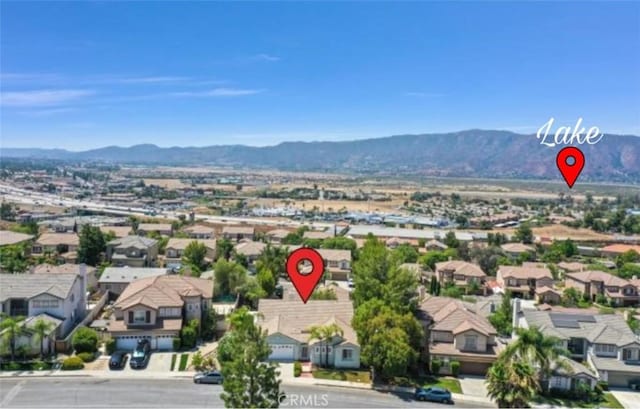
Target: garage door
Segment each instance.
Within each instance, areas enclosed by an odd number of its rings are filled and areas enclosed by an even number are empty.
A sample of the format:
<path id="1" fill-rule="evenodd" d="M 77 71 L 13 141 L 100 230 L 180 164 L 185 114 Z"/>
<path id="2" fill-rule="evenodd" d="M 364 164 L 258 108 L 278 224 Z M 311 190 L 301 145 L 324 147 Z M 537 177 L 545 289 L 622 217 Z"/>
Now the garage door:
<path id="1" fill-rule="evenodd" d="M 274 344 L 270 346 L 272 351 L 268 359 L 277 360 L 294 360 L 294 345 L 278 344 Z"/>
<path id="2" fill-rule="evenodd" d="M 145 337 L 139 336 L 141 337 L 131 336 L 123 336 L 117 338 L 116 341 L 117 349 L 120 350 L 132 351 L 136 346 L 139 339 L 147 338 L 147 339 L 151 340 L 151 337 Z"/>
<path id="3" fill-rule="evenodd" d="M 619 387 L 628 388 L 630 383 L 640 383 L 640 375 L 636 374 L 628 373 L 616 372 L 608 371 L 608 382 L 609 386 L 615 387 Z"/>
<path id="4" fill-rule="evenodd" d="M 488 369 L 490 364 L 486 363 L 466 362 L 460 362 L 460 374 L 479 375 L 486 375 Z"/>
<path id="5" fill-rule="evenodd" d="M 158 336 L 157 339 L 157 349 L 162 350 L 172 350 L 173 348 L 173 337 L 171 336 Z"/>

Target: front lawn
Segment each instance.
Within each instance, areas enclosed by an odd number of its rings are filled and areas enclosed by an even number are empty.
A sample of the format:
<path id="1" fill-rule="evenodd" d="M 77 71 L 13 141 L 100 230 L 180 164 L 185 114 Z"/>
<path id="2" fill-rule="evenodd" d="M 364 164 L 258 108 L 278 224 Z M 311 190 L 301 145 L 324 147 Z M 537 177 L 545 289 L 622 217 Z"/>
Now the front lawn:
<path id="1" fill-rule="evenodd" d="M 177 357 L 177 354 L 173 353 L 175 354 L 172 354 L 171 363 L 171 371 L 174 371 Z"/>
<path id="2" fill-rule="evenodd" d="M 612 393 L 606 392 L 603 395 L 603 401 L 601 405 L 603 407 L 617 409 L 623 409 L 624 407 L 615 397 Z"/>
<path id="3" fill-rule="evenodd" d="M 544 397 L 539 396 L 534 399 L 534 402 L 540 404 L 546 404 L 554 406 L 559 406 L 571 408 L 596 408 L 600 407 L 605 408 L 620 409 L 624 408 L 616 398 L 610 393 L 605 391 L 600 402 L 586 402 L 581 400 L 577 400 L 544 396 Z"/>
<path id="4" fill-rule="evenodd" d="M 314 378 L 323 379 L 343 381 L 357 382 L 370 384 L 371 382 L 370 375 L 369 371 L 364 370 L 350 370 L 328 369 L 323 368 L 321 369 L 314 369 L 312 372 Z"/>
<path id="5" fill-rule="evenodd" d="M 184 353 L 186 354 L 181 354 L 180 359 L 178 371 L 185 371 L 187 366 L 189 355 L 189 354 Z"/>
<path id="6" fill-rule="evenodd" d="M 456 378 L 443 376 L 438 377 L 434 376 L 428 376 L 424 377 L 399 377 L 392 380 L 391 383 L 395 385 L 409 387 L 439 387 L 444 388 L 453 393 L 462 394 L 462 389 L 460 383 Z"/>

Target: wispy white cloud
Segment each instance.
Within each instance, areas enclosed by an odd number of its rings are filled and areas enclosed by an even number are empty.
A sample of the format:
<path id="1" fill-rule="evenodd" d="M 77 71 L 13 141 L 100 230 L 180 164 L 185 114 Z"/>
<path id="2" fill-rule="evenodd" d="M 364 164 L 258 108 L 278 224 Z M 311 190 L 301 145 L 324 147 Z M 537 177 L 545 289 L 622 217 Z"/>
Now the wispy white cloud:
<path id="1" fill-rule="evenodd" d="M 170 94 L 171 96 L 182 97 L 235 97 L 259 94 L 265 91 L 261 89 L 251 89 L 229 88 L 215 88 L 210 90 L 198 91 L 176 92 Z"/>
<path id="2" fill-rule="evenodd" d="M 405 91 L 404 96 L 421 98 L 426 98 L 441 97 L 445 95 L 446 94 L 438 93 L 419 92 L 417 91 L 409 91 L 411 92 L 406 92 Z"/>
<path id="3" fill-rule="evenodd" d="M 79 100 L 96 93 L 92 90 L 74 89 L 44 89 L 42 90 L 16 91 L 1 92 L 0 97 L 0 105 L 11 107 L 28 107 L 51 106 L 61 105 Z"/>
<path id="4" fill-rule="evenodd" d="M 262 54 L 258 54 L 253 57 L 254 60 L 270 62 L 276 62 L 281 60 L 281 58 L 280 57 L 264 53 L 260 53 Z"/>
<path id="5" fill-rule="evenodd" d="M 142 77 L 122 77 L 106 78 L 101 81 L 106 82 L 126 84 L 152 84 L 175 83 L 185 82 L 191 80 L 191 77 L 175 76 L 144 76 Z"/>
<path id="6" fill-rule="evenodd" d="M 18 113 L 24 116 L 35 117 L 46 117 L 51 116 L 73 112 L 77 110 L 76 108 L 64 107 L 62 108 L 46 108 L 40 109 L 38 108 L 22 111 Z"/>

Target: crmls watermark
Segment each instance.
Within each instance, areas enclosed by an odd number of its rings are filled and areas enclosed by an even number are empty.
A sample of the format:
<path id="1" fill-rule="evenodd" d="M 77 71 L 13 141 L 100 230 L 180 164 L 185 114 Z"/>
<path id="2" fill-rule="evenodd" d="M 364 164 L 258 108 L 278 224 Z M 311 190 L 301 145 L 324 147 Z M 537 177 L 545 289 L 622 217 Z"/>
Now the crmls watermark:
<path id="1" fill-rule="evenodd" d="M 329 404 L 328 394 L 297 394 L 293 393 L 293 394 L 282 395 L 280 398 L 280 407 L 327 407 Z"/>
<path id="2" fill-rule="evenodd" d="M 584 144 L 595 145 L 602 139 L 603 135 L 597 126 L 590 127 L 588 131 L 583 127 L 581 127 L 583 119 L 579 117 L 574 128 L 566 126 L 561 126 L 555 131 L 555 135 L 552 135 L 551 128 L 554 122 L 554 118 L 552 117 L 543 125 L 539 129 L 537 133 L 537 139 L 541 139 L 540 144 L 550 147 L 554 147 L 557 145 L 569 145 L 576 144 L 580 145 Z"/>

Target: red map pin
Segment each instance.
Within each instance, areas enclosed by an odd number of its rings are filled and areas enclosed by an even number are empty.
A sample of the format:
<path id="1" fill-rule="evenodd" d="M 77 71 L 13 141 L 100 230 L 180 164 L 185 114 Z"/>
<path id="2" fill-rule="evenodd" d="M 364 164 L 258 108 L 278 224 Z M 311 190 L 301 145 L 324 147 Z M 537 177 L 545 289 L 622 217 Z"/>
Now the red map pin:
<path id="1" fill-rule="evenodd" d="M 571 146 L 561 149 L 557 155 L 556 162 L 557 166 L 561 173 L 569 188 L 572 188 L 575 182 L 583 169 L 585 162 L 584 156 L 580 149 Z M 571 165 L 567 162 L 571 157 L 572 158 Z"/>
<path id="2" fill-rule="evenodd" d="M 299 248 L 291 253 L 288 258 L 286 264 L 286 270 L 293 284 L 304 303 L 306 303 L 320 280 L 324 272 L 324 262 L 321 255 L 314 248 Z M 299 263 L 304 260 L 309 261 L 312 267 L 310 273 L 301 273 L 299 270 Z"/>

